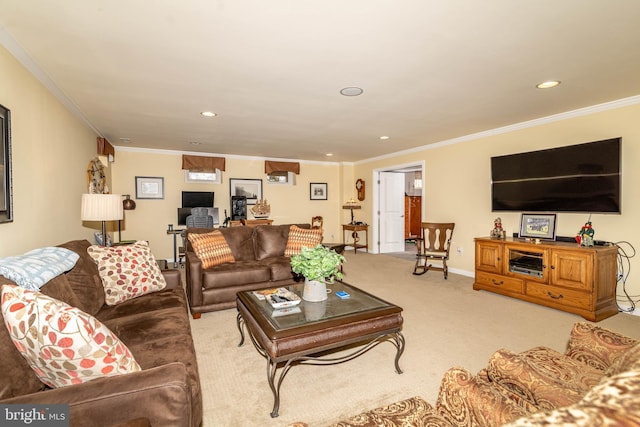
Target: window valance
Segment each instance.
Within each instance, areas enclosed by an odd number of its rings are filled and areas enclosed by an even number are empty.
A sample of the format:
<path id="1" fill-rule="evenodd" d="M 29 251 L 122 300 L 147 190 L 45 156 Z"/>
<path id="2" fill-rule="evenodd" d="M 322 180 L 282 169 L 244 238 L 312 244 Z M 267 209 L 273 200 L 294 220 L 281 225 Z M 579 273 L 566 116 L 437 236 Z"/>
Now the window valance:
<path id="1" fill-rule="evenodd" d="M 113 146 L 109 142 L 106 138 L 101 137 L 97 137 L 97 151 L 98 155 L 104 156 L 108 156 L 110 161 L 113 161 L 115 154 L 115 150 Z"/>
<path id="2" fill-rule="evenodd" d="M 221 171 L 225 171 L 225 158 L 221 157 L 193 156 L 191 155 L 182 155 L 182 169 L 197 172 L 215 172 L 216 168 Z"/>
<path id="3" fill-rule="evenodd" d="M 299 162 L 285 162 L 269 161 L 265 161 L 265 173 L 268 174 L 275 172 L 291 172 L 296 174 L 300 174 L 300 166 Z"/>

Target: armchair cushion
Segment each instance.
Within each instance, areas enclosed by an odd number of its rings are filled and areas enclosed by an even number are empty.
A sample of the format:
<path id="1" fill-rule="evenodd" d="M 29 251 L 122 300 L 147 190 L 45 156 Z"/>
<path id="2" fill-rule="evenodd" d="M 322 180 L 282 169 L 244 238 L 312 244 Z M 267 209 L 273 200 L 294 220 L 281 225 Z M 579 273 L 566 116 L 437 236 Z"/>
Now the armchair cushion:
<path id="1" fill-rule="evenodd" d="M 284 255 L 288 257 L 301 253 L 302 247 L 312 248 L 321 243 L 323 238 L 323 229 L 304 229 L 295 225 L 291 225 L 288 236 L 287 243 L 285 248 Z"/>
<path id="2" fill-rule="evenodd" d="M 601 381 L 603 372 L 570 358 L 563 354 L 544 347 L 537 347 L 518 354 L 501 348 L 491 356 L 486 372 L 490 380 L 503 388 L 509 393 L 514 393 L 540 409 L 554 409 L 561 406 L 567 406 L 579 401 L 586 392 Z"/>
<path id="3" fill-rule="evenodd" d="M 570 357 L 587 364 L 597 369 L 605 370 L 619 357 L 637 343 L 637 341 L 614 332 L 585 322 L 579 322 L 574 325 L 570 334 L 570 338 L 566 355 Z"/>
<path id="4" fill-rule="evenodd" d="M 437 413 L 450 422 L 454 426 L 472 425 L 485 426 L 495 426 L 510 422 L 535 411 L 538 409 L 524 402 L 517 402 L 500 393 L 496 388 L 479 377 L 462 368 L 453 368 L 446 372 L 442 380 L 436 406 Z"/>
<path id="5" fill-rule="evenodd" d="M 43 383 L 55 388 L 78 384 L 97 378 L 139 371 L 140 367 L 127 347 L 105 326 L 95 318 L 63 302 L 56 300 L 38 292 L 31 291 L 12 285 L 5 285 L 2 289 L 2 313 L 13 342 Z"/>
<path id="6" fill-rule="evenodd" d="M 98 270 L 105 290 L 105 301 L 107 305 L 114 305 L 142 295 L 164 289 L 166 285 L 165 280 L 156 261 L 152 254 L 146 241 L 139 241 L 134 244 L 114 247 L 91 246 L 87 250 L 98 266 Z"/>
<path id="7" fill-rule="evenodd" d="M 235 262 L 235 259 L 225 238 L 220 231 L 216 230 L 212 232 L 201 234 L 189 234 L 188 238 L 192 245 L 196 254 L 202 262 L 202 267 L 205 269 L 222 264 Z"/>
<path id="8" fill-rule="evenodd" d="M 564 426 L 580 427 L 603 426 L 623 426 L 640 425 L 640 412 L 637 399 L 633 397 L 640 393 L 640 371 L 631 370 L 606 379 L 589 391 L 581 401 L 569 406 L 543 412 L 536 413 L 528 417 L 519 419 L 503 427 Z"/>

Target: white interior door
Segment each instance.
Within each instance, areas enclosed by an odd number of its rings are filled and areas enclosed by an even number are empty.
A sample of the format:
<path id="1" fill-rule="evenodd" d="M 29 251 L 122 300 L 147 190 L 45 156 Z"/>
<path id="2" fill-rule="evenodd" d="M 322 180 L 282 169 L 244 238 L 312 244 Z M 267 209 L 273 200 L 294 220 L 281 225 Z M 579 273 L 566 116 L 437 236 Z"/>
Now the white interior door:
<path id="1" fill-rule="evenodd" d="M 387 172 L 380 172 L 380 205 L 379 228 L 379 239 L 380 243 L 379 248 L 380 253 L 397 252 L 401 252 L 405 250 L 404 234 L 404 189 L 405 177 L 403 173 Z"/>

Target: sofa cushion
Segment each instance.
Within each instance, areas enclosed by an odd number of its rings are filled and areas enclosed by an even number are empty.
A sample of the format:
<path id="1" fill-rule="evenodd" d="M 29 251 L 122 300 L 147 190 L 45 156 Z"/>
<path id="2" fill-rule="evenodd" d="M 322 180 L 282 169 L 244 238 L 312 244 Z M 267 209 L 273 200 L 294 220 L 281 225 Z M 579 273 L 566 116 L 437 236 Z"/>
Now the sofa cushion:
<path id="1" fill-rule="evenodd" d="M 276 257 L 267 258 L 261 262 L 268 267 L 270 271 L 271 275 L 271 281 L 290 280 L 294 279 L 294 274 L 291 268 L 290 257 L 280 256 Z"/>
<path id="2" fill-rule="evenodd" d="M 504 427 L 564 426 L 581 427 L 604 426 L 640 426 L 640 415 L 639 404 L 637 396 L 640 395 L 640 371 L 630 370 L 606 379 L 588 392 L 582 400 L 572 405 L 544 412 L 539 412 L 524 418 L 520 418 Z"/>
<path id="3" fill-rule="evenodd" d="M 225 238 L 219 230 L 214 230 L 213 232 L 200 234 L 194 233 L 188 235 L 188 239 L 193 247 L 195 253 L 202 262 L 202 267 L 205 269 L 218 265 L 226 263 L 234 263 L 235 259 Z"/>
<path id="4" fill-rule="evenodd" d="M 237 261 L 239 262 L 219 265 L 204 271 L 202 281 L 202 288 L 207 289 L 229 287 L 248 284 L 267 282 L 271 279 L 271 270 L 267 265 L 254 261 Z"/>
<path id="5" fill-rule="evenodd" d="M 2 313 L 13 342 L 43 383 L 55 388 L 86 382 L 92 379 L 138 371 L 140 367 L 126 346 L 105 326 L 95 318 L 75 308 L 40 293 L 5 284 L 2 289 Z"/>
<path id="6" fill-rule="evenodd" d="M 303 247 L 313 248 L 314 247 L 322 242 L 323 234 L 323 229 L 303 229 L 295 225 L 291 225 L 289 232 L 284 255 L 290 257 L 299 254 Z"/>
<path id="7" fill-rule="evenodd" d="M 284 255 L 286 245 L 289 233 L 289 225 L 265 225 L 255 227 L 255 242 L 256 260 L 264 260 L 273 257 L 280 257 Z"/>
<path id="8" fill-rule="evenodd" d="M 22 255 L 3 258 L 0 259 L 0 274 L 14 281 L 20 286 L 26 289 L 37 291 L 50 280 L 59 275 L 71 269 L 75 264 L 79 257 L 76 253 L 67 249 L 59 247 L 45 247 L 32 250 Z"/>
<path id="9" fill-rule="evenodd" d="M 139 241 L 134 244 L 113 247 L 91 246 L 87 250 L 98 266 L 98 270 L 105 290 L 105 304 L 114 305 L 135 297 L 160 290 L 166 286 L 166 282 L 154 257 L 145 241 Z"/>
<path id="10" fill-rule="evenodd" d="M 77 308 L 91 315 L 95 315 L 105 303 L 105 295 L 103 286 L 98 271 L 96 264 L 86 250 L 92 245 L 88 240 L 73 240 L 57 246 L 72 250 L 78 254 L 79 258 L 74 267 L 64 275 L 77 298 L 79 304 L 75 304 L 65 299 L 64 301 Z M 49 284 L 43 288 L 43 292 L 51 285 Z"/>
<path id="11" fill-rule="evenodd" d="M 603 372 L 570 358 L 563 354 L 551 349 L 543 347 L 537 347 L 517 354 L 503 349 L 497 351 L 490 357 L 487 369 L 487 374 L 490 380 L 504 388 L 519 395 L 541 409 L 552 409 L 573 404 L 580 400 L 584 394 L 601 380 Z"/>
<path id="12" fill-rule="evenodd" d="M 255 228 L 244 226 L 236 226 L 238 227 L 221 228 L 220 231 L 225 238 L 233 254 L 236 261 L 252 261 L 256 260 L 254 244 L 254 236 Z"/>
<path id="13" fill-rule="evenodd" d="M 601 370 L 606 370 L 614 361 L 637 343 L 637 340 L 622 335 L 617 333 L 586 322 L 579 322 L 574 325 L 570 334 L 570 338 L 567 351 L 567 356 Z"/>

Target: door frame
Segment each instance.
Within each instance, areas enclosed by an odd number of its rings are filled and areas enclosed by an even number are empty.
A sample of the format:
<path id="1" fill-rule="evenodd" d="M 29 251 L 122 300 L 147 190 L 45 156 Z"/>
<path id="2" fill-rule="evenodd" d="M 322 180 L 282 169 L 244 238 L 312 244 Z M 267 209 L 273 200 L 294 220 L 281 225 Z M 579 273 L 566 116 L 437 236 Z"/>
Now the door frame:
<path id="1" fill-rule="evenodd" d="M 416 171 L 421 170 L 423 183 L 421 194 L 424 201 L 425 187 L 425 160 L 418 160 L 420 161 L 411 162 L 378 168 L 372 169 L 372 182 L 375 184 L 372 192 L 372 222 L 371 227 L 372 239 L 370 247 L 370 252 L 376 254 L 380 253 L 380 245 L 379 240 L 381 224 L 380 223 L 380 172 L 403 172 Z M 422 203 L 421 210 L 421 217 L 424 218 L 425 203 Z"/>

